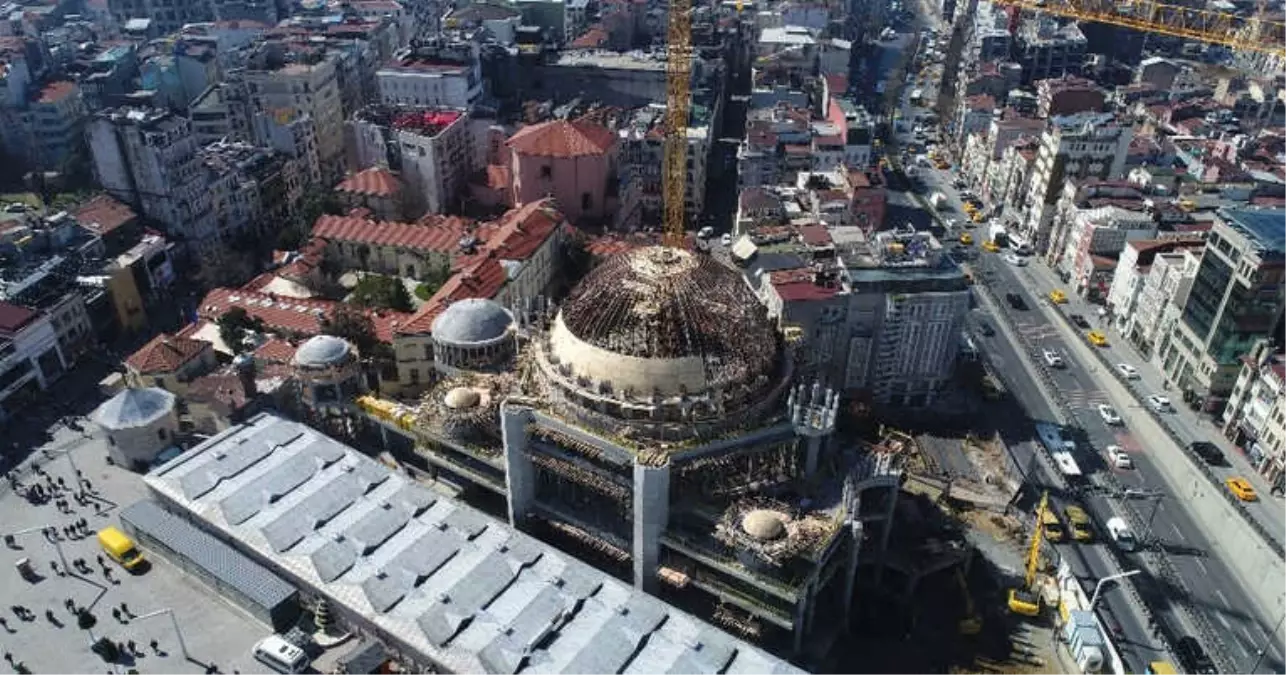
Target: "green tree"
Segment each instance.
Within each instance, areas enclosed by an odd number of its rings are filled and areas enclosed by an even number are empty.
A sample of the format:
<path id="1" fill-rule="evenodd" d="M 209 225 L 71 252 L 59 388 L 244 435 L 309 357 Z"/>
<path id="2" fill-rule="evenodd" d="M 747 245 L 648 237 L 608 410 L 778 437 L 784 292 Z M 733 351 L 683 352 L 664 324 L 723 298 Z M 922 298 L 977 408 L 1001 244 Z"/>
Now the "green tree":
<path id="1" fill-rule="evenodd" d="M 248 332 L 262 332 L 264 328 L 263 321 L 257 317 L 251 317 L 242 307 L 233 307 L 219 317 L 216 323 L 219 329 L 220 338 L 228 348 L 238 355 L 248 350 L 245 341 Z"/>
<path id="2" fill-rule="evenodd" d="M 357 309 L 341 306 L 322 322 L 322 333 L 345 339 L 355 346 L 364 360 L 379 360 L 389 348 L 378 340 L 374 324 L 369 316 Z"/>
<path id="3" fill-rule="evenodd" d="M 354 288 L 349 300 L 354 304 L 362 307 L 394 310 L 408 312 L 414 308 L 410 295 L 401 279 L 377 274 L 367 274 L 362 276 Z"/>

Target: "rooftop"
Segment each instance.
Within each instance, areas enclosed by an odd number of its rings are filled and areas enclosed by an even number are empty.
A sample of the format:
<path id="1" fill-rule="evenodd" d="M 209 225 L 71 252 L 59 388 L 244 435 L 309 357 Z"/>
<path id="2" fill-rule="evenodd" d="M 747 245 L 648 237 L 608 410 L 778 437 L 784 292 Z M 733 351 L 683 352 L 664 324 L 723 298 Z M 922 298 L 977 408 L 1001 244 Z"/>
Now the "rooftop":
<path id="1" fill-rule="evenodd" d="M 355 216 L 337 216 L 326 214 L 318 218 L 312 230 L 312 236 L 332 241 L 356 242 L 380 246 L 392 246 L 420 251 L 432 251 L 446 253 L 454 251 L 459 247 L 460 238 L 464 235 L 464 227 L 459 227 L 415 224 L 387 221 L 379 222 Z"/>
<path id="2" fill-rule="evenodd" d="M 370 167 L 345 179 L 335 187 L 335 191 L 378 197 L 388 197 L 398 195 L 402 189 L 402 183 L 397 177 L 387 170 L 380 167 Z"/>
<path id="3" fill-rule="evenodd" d="M 1283 222 L 1286 222 L 1286 209 L 1223 208 L 1219 210 L 1219 216 L 1227 225 L 1246 237 L 1260 252 L 1269 254 L 1274 258 L 1280 259 L 1286 256 L 1286 231 L 1283 227 Z"/>
<path id="4" fill-rule="evenodd" d="M 109 195 L 103 194 L 95 197 L 74 210 L 72 214 L 76 221 L 100 236 L 106 236 L 134 220 L 138 217 L 130 207 L 118 201 Z"/>
<path id="5" fill-rule="evenodd" d="M 568 158 L 606 154 L 615 143 L 615 134 L 610 130 L 600 125 L 582 121 L 568 122 L 563 119 L 522 127 L 507 141 L 508 146 L 520 154 L 545 157 Z"/>
<path id="6" fill-rule="evenodd" d="M 203 341 L 161 333 L 127 358 L 126 363 L 129 368 L 142 375 L 175 372 L 210 348 L 210 344 Z"/>
<path id="7" fill-rule="evenodd" d="M 314 588 L 348 612 L 361 617 L 437 668 L 457 672 L 592 672 L 795 673 L 797 669 L 475 510 L 439 494 L 305 425 L 269 415 L 261 415 L 211 438 L 145 476 L 145 482 L 162 497 L 294 581 Z"/>

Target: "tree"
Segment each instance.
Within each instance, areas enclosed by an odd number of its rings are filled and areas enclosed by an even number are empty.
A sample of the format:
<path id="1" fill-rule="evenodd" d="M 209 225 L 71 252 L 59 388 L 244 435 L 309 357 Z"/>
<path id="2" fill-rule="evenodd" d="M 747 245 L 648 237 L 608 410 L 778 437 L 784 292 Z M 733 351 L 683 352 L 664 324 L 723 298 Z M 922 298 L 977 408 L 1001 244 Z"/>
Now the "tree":
<path id="1" fill-rule="evenodd" d="M 366 274 L 361 277 L 354 288 L 350 299 L 352 303 L 362 307 L 388 309 L 405 312 L 412 311 L 413 305 L 410 295 L 401 279 L 377 274 Z"/>
<path id="2" fill-rule="evenodd" d="M 388 347 L 382 344 L 376 335 L 374 324 L 370 317 L 358 310 L 341 306 L 334 311 L 329 317 L 323 320 L 321 328 L 324 334 L 342 338 L 353 344 L 364 359 L 375 359 L 382 352 L 381 347 Z"/>
<path id="3" fill-rule="evenodd" d="M 233 307 L 219 317 L 216 323 L 219 329 L 220 338 L 228 348 L 236 354 L 246 351 L 245 339 L 248 332 L 262 332 L 264 328 L 263 321 L 257 317 L 251 317 L 242 307 Z"/>

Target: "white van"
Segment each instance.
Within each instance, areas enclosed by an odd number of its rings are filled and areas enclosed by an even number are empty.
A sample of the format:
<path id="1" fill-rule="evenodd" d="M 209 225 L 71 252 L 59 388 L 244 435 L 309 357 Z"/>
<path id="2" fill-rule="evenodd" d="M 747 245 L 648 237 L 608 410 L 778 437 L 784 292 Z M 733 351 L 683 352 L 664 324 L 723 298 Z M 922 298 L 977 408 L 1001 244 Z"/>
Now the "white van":
<path id="1" fill-rule="evenodd" d="M 309 659 L 302 649 L 290 643 L 278 635 L 270 635 L 257 643 L 253 649 L 253 654 L 256 659 L 278 672 L 291 674 L 304 672 L 309 664 Z"/>
<path id="2" fill-rule="evenodd" d="M 1125 522 L 1121 517 L 1112 517 L 1106 523 L 1109 534 L 1122 550 L 1129 551 L 1134 551 L 1137 547 L 1138 543 L 1134 535 Z"/>

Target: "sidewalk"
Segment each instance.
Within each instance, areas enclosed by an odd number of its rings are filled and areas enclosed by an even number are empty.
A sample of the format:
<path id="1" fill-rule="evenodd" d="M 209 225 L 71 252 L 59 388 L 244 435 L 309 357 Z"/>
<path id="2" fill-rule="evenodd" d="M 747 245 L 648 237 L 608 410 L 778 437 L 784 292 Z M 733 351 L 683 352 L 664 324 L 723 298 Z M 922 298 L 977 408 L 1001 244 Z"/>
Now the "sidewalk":
<path id="1" fill-rule="evenodd" d="M 1270 497 L 1270 486 L 1252 465 L 1244 453 L 1235 447 L 1207 417 L 1189 409 L 1180 401 L 1174 401 L 1174 412 L 1161 416 L 1159 422 L 1173 431 L 1182 439 L 1210 441 L 1220 448 L 1231 466 L 1227 468 L 1211 467 L 1220 479 L 1234 475 L 1243 477 L 1250 481 L 1263 500 L 1257 508 L 1254 504 L 1247 504 L 1247 508 L 1281 542 L 1281 534 L 1286 525 L 1286 514 L 1281 514 L 1280 497 Z M 1155 393 L 1174 399 L 1175 388 L 1165 389 L 1165 378 L 1158 368 L 1142 356 L 1128 339 L 1108 326 L 1101 329 L 1109 335 L 1110 358 L 1115 362 L 1128 363 L 1138 369 L 1140 377 L 1125 389 L 1144 416 L 1152 417 L 1144 408 L 1141 392 Z M 1028 284 L 1043 298 L 1054 288 L 1066 290 L 1054 272 L 1041 261 L 1025 267 L 1027 279 L 1034 283 Z M 1068 313 L 1080 313 L 1098 327 L 1106 323 L 1097 316 L 1097 307 L 1068 291 L 1068 303 L 1061 311 Z M 1068 330 L 1057 317 L 1050 320 L 1062 329 Z M 1113 382 L 1107 384 L 1117 384 L 1116 378 L 1108 373 L 1103 375 Z"/>

